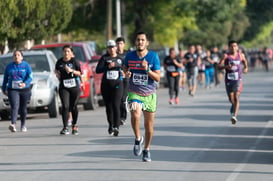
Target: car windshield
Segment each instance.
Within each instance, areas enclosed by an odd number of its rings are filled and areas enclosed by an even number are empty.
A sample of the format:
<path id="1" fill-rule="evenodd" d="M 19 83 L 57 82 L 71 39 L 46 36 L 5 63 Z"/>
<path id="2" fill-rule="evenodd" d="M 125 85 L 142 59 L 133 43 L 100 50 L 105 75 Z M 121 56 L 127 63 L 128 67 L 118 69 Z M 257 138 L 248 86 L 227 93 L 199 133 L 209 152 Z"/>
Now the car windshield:
<path id="1" fill-rule="evenodd" d="M 44 55 L 25 55 L 24 58 L 25 61 L 29 63 L 31 67 L 33 72 L 46 72 L 50 71 L 50 69 L 48 61 L 46 56 Z M 4 74 L 5 68 L 7 65 L 8 64 L 13 61 L 13 57 L 1 57 L 0 60 L 0 74 Z"/>
<path id="2" fill-rule="evenodd" d="M 84 53 L 82 47 L 78 46 L 74 46 L 72 45 L 75 57 L 76 57 L 76 59 L 81 61 L 83 62 L 87 61 L 85 59 Z M 61 58 L 62 56 L 63 58 L 63 47 L 49 47 L 45 48 L 37 49 L 40 50 L 44 49 L 51 50 L 53 52 L 57 59 Z"/>

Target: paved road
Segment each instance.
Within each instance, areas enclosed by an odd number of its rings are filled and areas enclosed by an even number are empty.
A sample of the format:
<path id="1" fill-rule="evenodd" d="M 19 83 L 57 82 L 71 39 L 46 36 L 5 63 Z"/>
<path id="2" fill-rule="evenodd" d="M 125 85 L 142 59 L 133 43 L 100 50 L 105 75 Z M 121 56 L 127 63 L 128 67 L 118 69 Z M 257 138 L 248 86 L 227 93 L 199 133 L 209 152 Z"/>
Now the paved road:
<path id="1" fill-rule="evenodd" d="M 167 89 L 162 88 L 158 90 L 158 109 L 155 124 L 155 134 L 151 149 L 153 162 L 144 164 L 139 157 L 134 157 L 132 153 L 133 134 L 129 123 L 121 128 L 120 137 L 108 137 L 105 111 L 103 107 L 95 111 L 81 111 L 79 118 L 80 136 L 60 136 L 61 119 L 48 119 L 46 114 L 28 115 L 28 133 L 10 133 L 7 128 L 9 123 L 2 121 L 0 125 L 0 176 L 2 181 L 13 180 L 27 181 L 31 180 L 40 181 L 71 180 L 84 181 L 88 180 L 103 181 L 126 181 L 153 180 L 202 181 L 206 180 L 215 181 L 243 181 L 272 180 L 273 174 L 273 128 L 272 115 L 273 105 L 272 76 L 273 72 L 261 72 L 250 73 L 244 76 L 244 89 L 241 98 L 241 107 L 238 124 L 231 126 L 229 112 L 229 105 L 223 86 L 209 90 L 199 89 L 195 98 L 188 96 L 185 90 L 181 95 L 182 104 L 173 106 L 168 105 Z"/>

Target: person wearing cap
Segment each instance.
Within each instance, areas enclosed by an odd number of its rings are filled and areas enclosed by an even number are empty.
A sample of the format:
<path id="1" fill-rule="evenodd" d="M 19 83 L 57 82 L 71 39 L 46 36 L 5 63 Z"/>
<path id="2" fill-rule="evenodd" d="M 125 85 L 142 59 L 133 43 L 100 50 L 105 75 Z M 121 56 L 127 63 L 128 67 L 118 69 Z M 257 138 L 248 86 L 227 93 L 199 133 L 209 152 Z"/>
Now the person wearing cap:
<path id="1" fill-rule="evenodd" d="M 108 131 L 109 135 L 111 135 L 118 136 L 119 132 L 120 120 L 120 108 L 121 100 L 123 92 L 123 82 L 122 69 L 123 61 L 122 57 L 117 54 L 117 50 L 116 43 L 114 40 L 108 40 L 107 43 L 107 50 L 106 54 L 102 55 L 102 56 L 97 65 L 96 69 L 96 73 L 103 73 L 102 81 L 101 86 L 101 90 L 106 109 L 106 112 L 108 124 Z"/>

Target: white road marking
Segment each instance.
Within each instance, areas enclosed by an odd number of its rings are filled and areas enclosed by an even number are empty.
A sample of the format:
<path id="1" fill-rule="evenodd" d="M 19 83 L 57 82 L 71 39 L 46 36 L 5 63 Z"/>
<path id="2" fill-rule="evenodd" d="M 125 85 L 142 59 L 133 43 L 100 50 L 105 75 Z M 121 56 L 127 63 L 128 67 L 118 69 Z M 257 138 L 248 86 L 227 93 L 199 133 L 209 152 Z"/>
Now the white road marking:
<path id="1" fill-rule="evenodd" d="M 229 176 L 226 180 L 227 181 L 235 181 L 238 176 L 240 173 L 244 168 L 247 164 L 249 160 L 253 154 L 256 150 L 257 146 L 265 136 L 267 132 L 269 127 L 272 125 L 273 121 L 271 120 L 270 119 L 264 128 L 261 133 L 257 138 L 253 146 L 248 149 L 248 152 L 242 162 L 242 163 L 237 166 Z"/>

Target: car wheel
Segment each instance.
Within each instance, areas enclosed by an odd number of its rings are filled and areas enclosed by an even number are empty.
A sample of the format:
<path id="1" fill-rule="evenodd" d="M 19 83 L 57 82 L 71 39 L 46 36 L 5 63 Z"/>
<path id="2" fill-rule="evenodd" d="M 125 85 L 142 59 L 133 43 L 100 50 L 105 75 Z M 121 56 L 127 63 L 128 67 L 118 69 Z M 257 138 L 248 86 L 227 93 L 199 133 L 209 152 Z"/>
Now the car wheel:
<path id="1" fill-rule="evenodd" d="M 89 96 L 86 103 L 83 104 L 84 109 L 87 110 L 95 110 L 98 106 L 97 97 L 95 89 L 94 81 L 91 77 L 90 81 L 90 85 Z"/>
<path id="2" fill-rule="evenodd" d="M 48 113 L 50 118 L 54 118 L 58 117 L 59 114 L 59 110 L 58 97 L 57 93 L 55 93 L 51 102 L 48 107 Z"/>
<path id="3" fill-rule="evenodd" d="M 8 111 L 4 110 L 0 112 L 1 120 L 9 120 L 10 116 L 10 113 Z"/>

